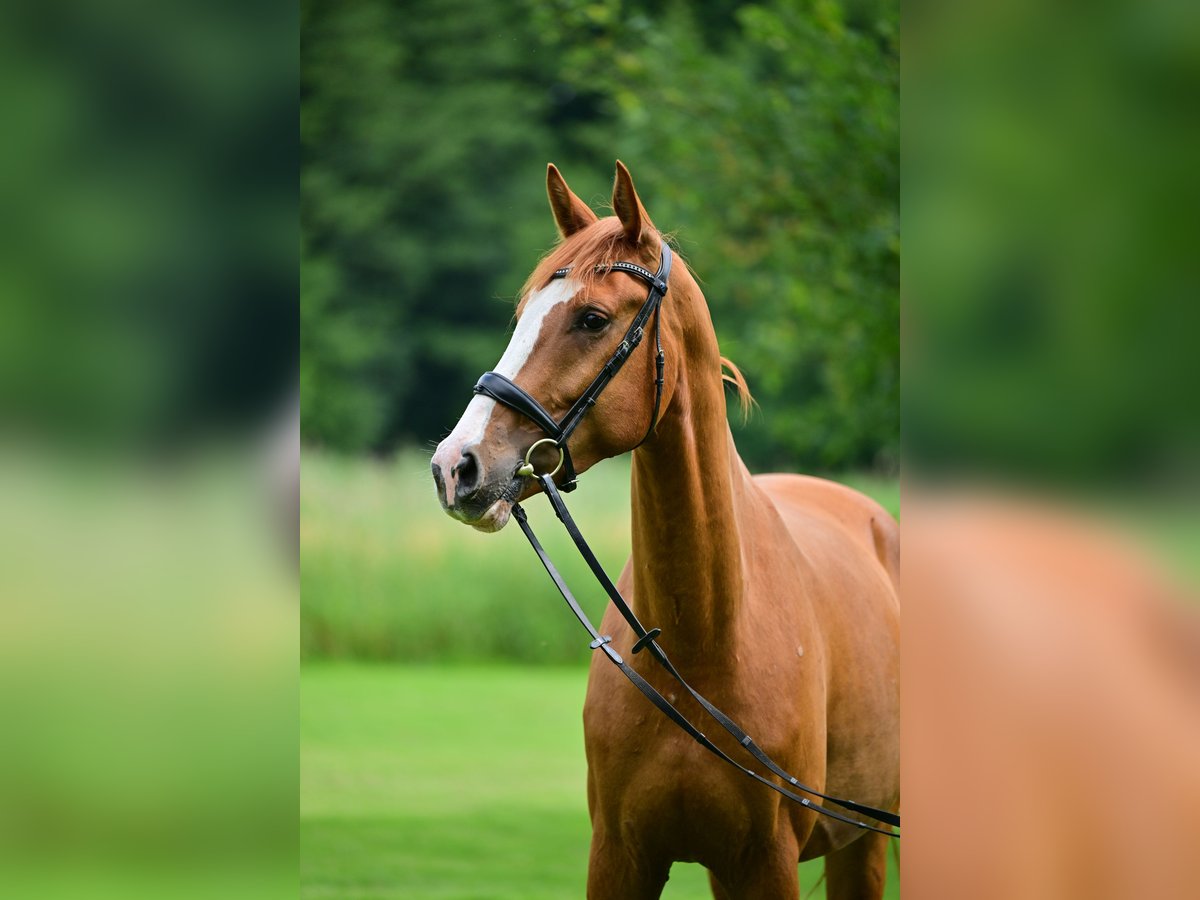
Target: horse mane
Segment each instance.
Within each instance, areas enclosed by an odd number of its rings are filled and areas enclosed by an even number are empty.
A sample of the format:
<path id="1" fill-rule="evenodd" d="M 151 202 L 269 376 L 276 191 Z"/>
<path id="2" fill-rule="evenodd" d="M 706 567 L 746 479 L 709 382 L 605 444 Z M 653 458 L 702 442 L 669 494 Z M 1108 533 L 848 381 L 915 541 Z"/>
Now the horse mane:
<path id="1" fill-rule="evenodd" d="M 613 216 L 600 219 L 567 238 L 563 238 L 543 256 L 522 286 L 518 296 L 518 303 L 550 282 L 552 275 L 561 268 L 572 267 L 572 278 L 580 282 L 585 293 L 603 273 L 595 270 L 628 257 L 629 249 L 620 220 Z M 737 395 L 744 423 L 756 402 L 740 369 L 730 360 L 722 356 L 720 360 L 722 381 L 733 386 Z M 651 230 L 643 239 L 652 233 L 658 243 L 664 237 L 656 230 Z"/>
<path id="2" fill-rule="evenodd" d="M 757 405 L 757 401 L 753 398 L 745 378 L 738 367 L 728 358 L 721 356 L 720 363 L 723 370 L 721 374 L 722 381 L 733 386 L 736 391 L 740 407 L 743 424 L 748 420 L 752 407 Z"/>

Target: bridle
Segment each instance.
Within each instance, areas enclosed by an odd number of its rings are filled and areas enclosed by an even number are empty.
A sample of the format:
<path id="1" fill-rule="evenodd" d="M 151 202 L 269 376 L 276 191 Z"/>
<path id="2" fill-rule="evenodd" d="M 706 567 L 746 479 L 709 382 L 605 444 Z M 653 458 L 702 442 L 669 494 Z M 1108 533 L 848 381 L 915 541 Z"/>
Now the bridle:
<path id="1" fill-rule="evenodd" d="M 486 372 L 474 387 L 475 394 L 485 394 L 533 421 L 549 436 L 531 445 L 515 475 L 536 478 L 587 565 L 637 637 L 632 653 L 648 650 L 653 658 L 715 721 L 773 775 L 783 780 L 786 787 L 742 765 L 717 746 L 611 647 L 612 636 L 601 635 L 584 612 L 537 539 L 519 502 L 513 504 L 512 513 L 569 608 L 592 637 L 591 650 L 600 650 L 650 702 L 710 753 L 781 795 L 816 812 L 855 827 L 898 838 L 900 833 L 853 818 L 818 804 L 792 790 L 799 791 L 892 826 L 900 827 L 900 815 L 822 793 L 798 781 L 770 758 L 739 725 L 689 685 L 673 665 L 656 639 L 662 634 L 659 628 L 646 629 L 597 560 L 572 518 L 560 494 L 575 488 L 577 477 L 566 442 L 570 436 L 641 341 L 651 314 L 654 318 L 656 353 L 656 396 L 650 424 L 638 447 L 652 434 L 659 415 L 663 387 L 664 357 L 660 335 L 661 305 L 667 291 L 673 253 L 664 240 L 659 268 L 656 274 L 631 262 L 618 262 L 596 267 L 597 272 L 623 271 L 648 283 L 649 293 L 617 349 L 561 421 L 556 421 L 532 395 L 498 372 Z M 536 474 L 531 459 L 535 448 L 549 442 L 560 450 L 559 463 L 552 472 Z M 567 478 L 561 489 L 555 485 L 554 477 L 565 464 Z M 554 271 L 551 280 L 565 277 L 572 269 L 568 266 Z"/>
<path id="2" fill-rule="evenodd" d="M 560 452 L 559 468 L 565 466 L 565 480 L 560 490 L 567 492 L 574 490 L 577 478 L 567 441 L 584 417 L 642 340 L 648 320 L 653 314 L 656 351 L 656 391 L 652 417 L 645 434 L 635 447 L 645 442 L 653 431 L 659 415 L 663 388 L 665 359 L 661 343 L 660 325 L 661 303 L 667 291 L 672 262 L 672 252 L 664 240 L 661 245 L 661 260 L 656 274 L 631 262 L 617 262 L 596 267 L 594 271 L 604 273 L 618 271 L 630 274 L 647 283 L 649 290 L 645 301 L 629 326 L 622 341 L 597 375 L 560 421 L 556 421 L 537 400 L 507 377 L 495 371 L 484 372 L 474 387 L 474 393 L 487 395 L 533 421 L 549 436 L 530 446 L 518 474 L 529 477 L 535 475 L 531 460 L 534 450 L 546 443 L 554 445 Z M 571 271 L 569 266 L 555 270 L 550 280 L 565 278 Z"/>

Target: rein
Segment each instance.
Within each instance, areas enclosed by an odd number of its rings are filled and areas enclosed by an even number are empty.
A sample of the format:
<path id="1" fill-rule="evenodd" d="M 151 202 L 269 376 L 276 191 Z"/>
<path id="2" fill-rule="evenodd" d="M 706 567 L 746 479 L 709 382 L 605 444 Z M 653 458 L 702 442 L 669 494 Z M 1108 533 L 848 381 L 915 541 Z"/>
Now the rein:
<path id="1" fill-rule="evenodd" d="M 580 554 L 624 620 L 637 636 L 633 654 L 649 649 L 651 656 L 713 719 L 772 774 L 797 791 L 898 828 L 900 815 L 819 792 L 797 780 L 771 759 L 740 726 L 699 693 L 680 674 L 657 641 L 662 629 L 646 629 L 600 564 L 570 514 L 552 477 L 566 464 L 566 480 L 562 492 L 573 490 L 578 480 L 565 442 L 640 342 L 651 314 L 655 316 L 656 366 L 656 397 L 650 425 L 638 446 L 652 434 L 659 414 L 663 384 L 664 357 L 659 332 L 661 303 L 666 291 L 673 256 L 665 241 L 657 274 L 627 261 L 600 267 L 596 271 L 625 271 L 648 283 L 650 292 L 614 354 L 559 423 L 532 396 L 496 371 L 483 374 L 473 391 L 487 395 L 531 419 L 550 436 L 531 446 L 517 475 L 537 478 L 557 517 L 570 536 Z M 600 650 L 622 673 L 660 711 L 710 753 L 779 794 L 815 812 L 859 828 L 898 838 L 900 833 L 864 822 L 816 803 L 737 762 L 714 743 L 628 663 L 611 645 L 612 637 L 600 634 L 579 604 L 536 537 L 519 502 L 511 510 L 528 541 L 573 614 L 592 637 L 591 650 Z M 547 442 L 560 449 L 559 465 L 550 473 L 536 474 L 530 461 L 534 449 Z M 555 271 L 553 278 L 566 277 L 570 267 Z"/>

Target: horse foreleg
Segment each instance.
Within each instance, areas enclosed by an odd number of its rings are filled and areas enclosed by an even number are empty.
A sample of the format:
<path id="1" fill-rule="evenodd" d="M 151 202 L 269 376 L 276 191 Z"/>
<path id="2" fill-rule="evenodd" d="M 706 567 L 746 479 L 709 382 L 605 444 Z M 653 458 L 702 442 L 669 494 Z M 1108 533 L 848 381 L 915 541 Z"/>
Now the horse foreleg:
<path id="1" fill-rule="evenodd" d="M 670 867 L 670 861 L 661 863 L 650 861 L 632 853 L 618 842 L 607 840 L 601 830 L 597 829 L 593 834 L 589 862 L 587 889 L 587 900 L 658 900 L 668 879 Z"/>
<path id="2" fill-rule="evenodd" d="M 799 880 L 796 862 L 791 862 L 784 866 L 765 868 L 734 875 L 727 874 L 720 876 L 710 872 L 710 884 L 715 900 L 799 900 Z"/>
<path id="3" fill-rule="evenodd" d="M 891 838 L 875 833 L 867 833 L 845 847 L 825 857 L 825 869 L 827 881 L 827 900 L 879 900 L 883 896 L 887 873 L 887 854 Z"/>
<path id="4" fill-rule="evenodd" d="M 709 878 L 714 900 L 799 900 L 799 880 L 795 844 L 789 841 L 769 851 L 769 858 L 764 859 L 756 854 L 754 859 L 742 858 L 738 865 L 710 870 Z"/>

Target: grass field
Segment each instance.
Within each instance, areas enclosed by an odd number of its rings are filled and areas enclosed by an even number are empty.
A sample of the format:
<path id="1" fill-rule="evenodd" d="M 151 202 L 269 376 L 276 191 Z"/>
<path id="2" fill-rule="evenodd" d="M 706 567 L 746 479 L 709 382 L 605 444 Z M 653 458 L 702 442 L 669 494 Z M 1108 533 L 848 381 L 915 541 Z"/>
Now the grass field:
<path id="1" fill-rule="evenodd" d="M 581 717 L 586 671 L 580 667 L 443 666 L 409 667 L 321 663 L 303 666 L 301 680 L 301 895 L 309 900 L 558 900 L 583 897 L 590 830 L 586 810 Z M 664 896 L 673 900 L 710 897 L 704 872 L 696 865 L 676 865 Z M 822 862 L 813 860 L 800 868 L 806 892 L 820 880 Z M 898 875 L 892 870 L 887 897 L 899 898 Z"/>

